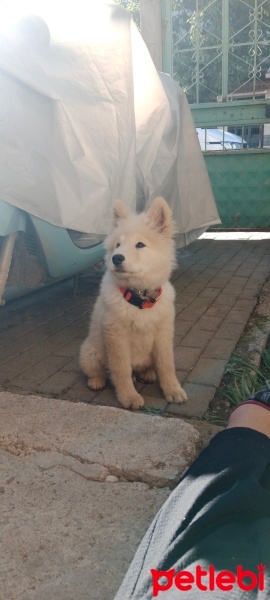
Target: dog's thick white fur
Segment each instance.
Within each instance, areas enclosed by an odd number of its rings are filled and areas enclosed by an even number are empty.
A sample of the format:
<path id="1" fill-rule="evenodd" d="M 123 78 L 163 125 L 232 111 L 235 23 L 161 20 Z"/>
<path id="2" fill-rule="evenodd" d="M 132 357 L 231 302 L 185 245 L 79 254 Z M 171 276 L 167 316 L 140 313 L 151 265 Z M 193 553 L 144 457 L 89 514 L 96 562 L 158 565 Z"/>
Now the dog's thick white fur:
<path id="1" fill-rule="evenodd" d="M 100 293 L 93 310 L 88 337 L 84 341 L 80 350 L 80 366 L 88 378 L 88 384 L 91 389 L 98 390 L 105 386 L 108 373 L 115 387 L 119 402 L 126 408 L 138 409 L 144 405 L 144 399 L 135 389 L 132 376 L 136 376 L 145 381 L 154 381 L 157 377 L 167 401 L 181 403 L 186 400 L 186 394 L 176 378 L 173 351 L 174 317 L 174 289 L 168 281 L 175 261 L 172 214 L 167 202 L 162 198 L 156 198 L 147 211 L 137 215 L 130 212 L 121 201 L 117 201 L 114 207 L 113 228 L 106 240 L 106 271 L 102 281 Z M 151 291 L 162 288 L 161 296 L 151 308 L 141 309 L 129 303 L 124 297 L 120 288 L 144 291 L 144 295 L 151 295 Z"/>

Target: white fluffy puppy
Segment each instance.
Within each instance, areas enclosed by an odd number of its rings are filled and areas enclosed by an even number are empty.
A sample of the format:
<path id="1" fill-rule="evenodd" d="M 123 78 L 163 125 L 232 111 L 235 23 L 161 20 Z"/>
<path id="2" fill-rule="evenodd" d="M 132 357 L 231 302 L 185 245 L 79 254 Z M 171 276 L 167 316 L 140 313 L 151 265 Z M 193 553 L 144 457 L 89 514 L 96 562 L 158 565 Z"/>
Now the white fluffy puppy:
<path id="1" fill-rule="evenodd" d="M 101 289 L 92 314 L 88 336 L 83 343 L 80 350 L 80 366 L 88 378 L 88 384 L 91 389 L 98 390 L 104 388 L 108 374 L 115 387 L 119 402 L 126 408 L 138 409 L 144 405 L 144 399 L 136 390 L 133 383 L 134 375 L 145 381 L 153 381 L 157 378 L 167 401 L 181 403 L 186 400 L 186 395 L 176 377 L 175 371 L 173 349 L 174 319 L 174 301 L 175 293 L 169 279 L 175 260 L 172 214 L 167 202 L 162 198 L 155 198 L 147 211 L 140 214 L 132 214 L 120 200 L 115 203 L 113 217 L 113 228 L 106 240 L 106 271 L 101 284 Z"/>

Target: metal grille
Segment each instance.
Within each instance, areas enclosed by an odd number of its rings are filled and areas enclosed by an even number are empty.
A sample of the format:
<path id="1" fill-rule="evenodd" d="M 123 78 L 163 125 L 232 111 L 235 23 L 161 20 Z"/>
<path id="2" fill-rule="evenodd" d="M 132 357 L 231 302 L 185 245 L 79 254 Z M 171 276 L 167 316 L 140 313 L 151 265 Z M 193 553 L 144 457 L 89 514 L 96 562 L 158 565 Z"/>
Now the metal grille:
<path id="1" fill-rule="evenodd" d="M 270 71 L 270 0 L 183 0 L 174 2 L 173 19 L 173 43 L 174 75 L 185 91 L 190 103 L 211 102 L 219 100 L 266 98 L 268 88 L 270 93 Z"/>
<path id="2" fill-rule="evenodd" d="M 27 251 L 29 255 L 37 256 L 38 252 L 37 242 L 36 237 L 34 234 L 27 232 L 26 232 L 23 237 L 24 244 Z"/>

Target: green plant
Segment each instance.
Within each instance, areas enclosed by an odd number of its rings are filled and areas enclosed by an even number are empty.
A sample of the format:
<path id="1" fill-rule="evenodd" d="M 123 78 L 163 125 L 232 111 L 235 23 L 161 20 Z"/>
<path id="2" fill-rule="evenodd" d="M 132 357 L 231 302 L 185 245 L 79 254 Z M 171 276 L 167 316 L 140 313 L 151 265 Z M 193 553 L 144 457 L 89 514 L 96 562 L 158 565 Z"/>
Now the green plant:
<path id="1" fill-rule="evenodd" d="M 138 28 L 140 29 L 140 4 L 139 0 L 114 0 L 119 4 L 120 4 L 126 8 L 131 15 Z"/>
<path id="2" fill-rule="evenodd" d="M 150 407 L 145 407 L 145 406 L 141 408 L 140 411 L 141 412 L 149 414 L 158 415 L 161 413 L 161 409 L 160 408 Z"/>
<path id="3" fill-rule="evenodd" d="M 226 421 L 223 416 L 220 415 L 216 413 L 214 414 L 209 410 L 203 415 L 203 419 L 212 425 L 224 427 L 226 425 Z"/>
<path id="4" fill-rule="evenodd" d="M 231 404 L 236 405 L 244 401 L 247 397 L 266 386 L 266 382 L 270 377 L 270 349 L 265 349 L 261 356 L 260 366 L 258 367 L 253 363 L 240 357 L 234 357 L 228 364 L 225 374 L 229 376 L 230 380 L 223 391 L 223 395 Z"/>

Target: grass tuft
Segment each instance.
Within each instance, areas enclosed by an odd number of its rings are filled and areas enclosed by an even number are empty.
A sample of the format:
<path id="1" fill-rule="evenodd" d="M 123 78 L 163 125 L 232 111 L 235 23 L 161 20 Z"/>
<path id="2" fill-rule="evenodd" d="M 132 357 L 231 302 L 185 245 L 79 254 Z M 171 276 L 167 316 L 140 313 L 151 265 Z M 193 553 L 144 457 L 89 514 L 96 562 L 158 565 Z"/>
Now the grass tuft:
<path id="1" fill-rule="evenodd" d="M 228 363 L 225 374 L 229 376 L 230 380 L 223 392 L 223 396 L 233 405 L 237 405 L 246 400 L 248 396 L 266 387 L 266 383 L 270 378 L 270 349 L 268 348 L 263 351 L 259 368 L 254 363 L 239 357 L 235 357 Z"/>

